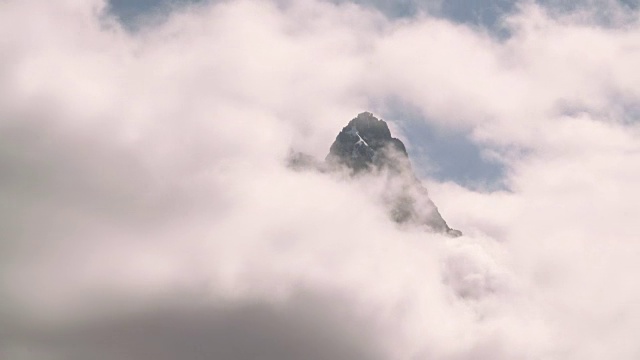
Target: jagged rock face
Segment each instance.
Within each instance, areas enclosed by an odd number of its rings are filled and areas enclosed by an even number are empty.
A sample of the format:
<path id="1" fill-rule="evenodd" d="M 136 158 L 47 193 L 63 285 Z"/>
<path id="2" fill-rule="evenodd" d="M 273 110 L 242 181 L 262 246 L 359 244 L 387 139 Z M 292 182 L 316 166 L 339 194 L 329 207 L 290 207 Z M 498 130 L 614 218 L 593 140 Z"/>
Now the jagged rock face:
<path id="1" fill-rule="evenodd" d="M 401 165 L 408 166 L 408 155 L 404 145 L 398 138 L 393 138 L 385 121 L 376 118 L 370 113 L 366 112 L 360 114 L 348 123 L 338 135 L 330 150 L 326 160 L 331 165 L 344 165 L 356 172 L 386 166 L 398 170 Z"/>
<path id="2" fill-rule="evenodd" d="M 346 168 L 350 170 L 353 175 L 370 174 L 377 176 L 385 176 L 386 185 L 382 198 L 383 202 L 388 205 L 390 215 L 393 220 L 401 224 L 409 224 L 427 227 L 433 231 L 446 233 L 452 236 L 461 236 L 460 232 L 449 227 L 428 195 L 427 191 L 413 172 L 406 149 L 401 140 L 392 137 L 386 122 L 378 119 L 370 113 L 366 112 L 360 114 L 349 122 L 338 135 L 327 156 L 326 161 L 329 169 Z"/>

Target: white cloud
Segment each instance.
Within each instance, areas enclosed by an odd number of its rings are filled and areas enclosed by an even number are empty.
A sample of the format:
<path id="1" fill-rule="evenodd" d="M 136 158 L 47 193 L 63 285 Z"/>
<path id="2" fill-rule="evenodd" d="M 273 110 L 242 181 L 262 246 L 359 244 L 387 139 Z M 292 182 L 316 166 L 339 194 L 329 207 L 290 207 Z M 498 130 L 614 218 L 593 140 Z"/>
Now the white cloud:
<path id="1" fill-rule="evenodd" d="M 502 42 L 473 29 L 426 17 L 395 21 L 355 5 L 305 1 L 286 3 L 236 1 L 178 9 L 164 21 L 130 34 L 102 12 L 105 3 L 81 1 L 51 2 L 31 0 L 0 3 L 0 77 L 0 268 L 1 272 L 0 355 L 10 360 L 87 357 L 148 360 L 155 342 L 176 340 L 181 357 L 242 355 L 186 352 L 208 342 L 207 334 L 220 334 L 220 323 L 238 327 L 239 336 L 252 335 L 247 347 L 286 359 L 310 353 L 319 358 L 353 357 L 401 359 L 637 359 L 640 288 L 634 278 L 640 248 L 636 198 L 640 198 L 638 107 L 640 100 L 638 24 L 627 19 L 619 26 L 599 27 L 581 19 L 552 16 L 531 5 L 509 20 L 514 36 Z M 387 98 L 396 98 L 417 108 L 444 127 L 468 129 L 477 141 L 507 165 L 510 191 L 479 193 L 448 183 L 427 182 L 432 195 L 448 223 L 467 235 L 456 240 L 394 226 L 371 194 L 381 184 L 286 169 L 284 160 L 291 147 L 323 157 L 336 133 L 361 110 L 384 111 Z M 123 328 L 145 328 L 156 321 L 164 331 L 102 341 Z M 285 354 L 271 351 L 298 332 L 311 333 Z M 257 321 L 233 310 L 258 303 Z M 197 336 L 190 342 L 178 337 L 167 321 Z M 186 307 L 212 323 L 179 316 Z M 260 334 L 271 330 L 285 337 L 268 336 L 263 347 Z"/>

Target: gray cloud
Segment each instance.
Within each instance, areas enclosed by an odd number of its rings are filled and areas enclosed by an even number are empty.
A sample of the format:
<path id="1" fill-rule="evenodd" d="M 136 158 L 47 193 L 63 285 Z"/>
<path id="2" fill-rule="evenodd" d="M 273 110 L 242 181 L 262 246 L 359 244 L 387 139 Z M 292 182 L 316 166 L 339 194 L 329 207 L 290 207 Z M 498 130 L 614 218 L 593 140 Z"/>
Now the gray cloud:
<path id="1" fill-rule="evenodd" d="M 372 337 L 373 330 L 355 317 L 344 299 L 298 293 L 284 304 L 269 304 L 260 302 L 221 304 L 215 306 L 167 304 L 132 314 L 120 314 L 80 321 L 49 331 L 45 328 L 25 329 L 19 333 L 5 335 L 10 341 L 9 352 L 4 356 L 28 357 L 30 353 L 42 353 L 49 359 L 84 359 L 88 357 L 96 359 L 129 359 L 134 360 L 187 358 L 192 359 L 231 359 L 235 360 L 256 359 L 356 359 L 371 360 L 381 358 Z"/>

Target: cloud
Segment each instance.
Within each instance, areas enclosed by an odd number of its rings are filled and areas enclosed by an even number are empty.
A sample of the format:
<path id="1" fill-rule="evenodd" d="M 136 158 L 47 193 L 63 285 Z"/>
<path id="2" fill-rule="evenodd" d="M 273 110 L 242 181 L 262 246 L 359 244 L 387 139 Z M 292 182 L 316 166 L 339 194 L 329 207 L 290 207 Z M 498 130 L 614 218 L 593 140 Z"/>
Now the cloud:
<path id="1" fill-rule="evenodd" d="M 104 1 L 28 1 L 4 1 L 0 6 L 1 57 L 0 62 L 0 281 L 0 357 L 11 360 L 99 357 L 144 360 L 150 355 L 196 359 L 211 355 L 237 360 L 255 354 L 283 358 L 429 359 L 636 359 L 640 289 L 636 284 L 639 227 L 634 218 L 640 193 L 638 111 L 638 22 L 632 16 L 604 25 L 586 17 L 555 13 L 530 4 L 504 19 L 512 34 L 499 40 L 481 30 L 424 15 L 398 20 L 352 3 L 235 1 L 179 7 L 162 19 L 129 33 L 108 14 Z M 461 133 L 505 167 L 506 191 L 474 191 L 449 182 L 424 180 L 447 222 L 467 235 L 455 240 L 392 224 L 374 195 L 382 183 L 287 169 L 285 162 L 291 148 L 322 158 L 339 130 L 362 109 L 385 116 L 398 101 L 414 108 L 429 125 Z"/>
<path id="2" fill-rule="evenodd" d="M 370 330 L 363 327 L 337 298 L 332 302 L 324 297 L 300 292 L 285 304 L 277 306 L 260 303 L 212 307 L 199 304 L 189 304 L 189 308 L 175 304 L 145 310 L 141 312 L 104 319 L 99 322 L 65 327 L 54 333 L 36 330 L 32 336 L 36 339 L 31 347 L 14 350 L 17 357 L 40 353 L 48 354 L 53 347 L 57 355 L 68 359 L 79 359 L 89 357 L 100 359 L 173 359 L 187 356 L 191 359 L 208 359 L 212 358 L 233 359 L 297 359 L 301 358 L 316 359 L 378 359 L 368 338 Z"/>

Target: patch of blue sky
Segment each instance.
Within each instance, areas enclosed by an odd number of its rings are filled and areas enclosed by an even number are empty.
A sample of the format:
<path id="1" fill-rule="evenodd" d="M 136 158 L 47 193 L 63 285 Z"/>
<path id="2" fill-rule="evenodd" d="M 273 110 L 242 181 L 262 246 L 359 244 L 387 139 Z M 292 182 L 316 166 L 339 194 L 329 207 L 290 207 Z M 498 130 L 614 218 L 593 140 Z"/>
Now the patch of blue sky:
<path id="1" fill-rule="evenodd" d="M 168 13 L 172 7 L 202 2 L 206 0 L 134 0 L 109 0 L 108 4 L 108 8 L 111 14 L 115 15 L 124 26 L 129 29 L 135 29 L 139 28 L 141 20 L 148 18 L 150 16 L 155 16 L 159 14 Z"/>
<path id="2" fill-rule="evenodd" d="M 432 0 L 333 0 L 337 2 L 353 2 L 363 6 L 367 6 L 375 8 L 391 18 L 401 18 L 412 17 L 421 12 L 425 12 L 461 23 L 469 23 L 492 27 L 502 15 L 513 8 L 514 0 L 489 0 L 479 1 L 457 0 L 449 0 L 441 2 Z M 109 0 L 110 10 L 122 21 L 129 25 L 141 16 L 164 9 L 170 6 L 197 2 L 201 2 L 204 0 Z"/>
<path id="3" fill-rule="evenodd" d="M 412 17 L 423 12 L 458 23 L 484 27 L 491 33 L 500 36 L 509 35 L 500 20 L 518 10 L 518 5 L 530 2 L 526 0 L 390 0 L 332 0 L 336 2 L 352 2 L 377 9 L 391 18 L 401 18 Z M 182 4 L 202 2 L 207 0 L 109 0 L 111 11 L 127 25 L 131 25 L 142 15 L 161 10 L 171 6 L 178 6 Z M 537 3 L 553 11 L 560 12 L 571 12 L 579 10 L 597 10 L 599 6 L 611 6 L 610 2 L 601 2 L 590 0 L 536 0 Z M 637 10 L 640 6 L 640 0 L 614 0 L 613 2 L 631 10 Z M 605 19 L 607 14 L 601 14 Z"/>
<path id="4" fill-rule="evenodd" d="M 402 106 L 392 106 L 380 115 L 383 119 L 392 120 L 395 126 L 399 127 L 407 144 L 410 157 L 417 176 L 421 178 L 430 178 L 440 181 L 450 181 L 471 189 L 485 191 L 506 190 L 505 183 L 506 166 L 496 159 L 486 155 L 489 150 L 472 140 L 468 131 L 456 130 L 439 126 L 425 118 L 409 106 Z"/>

